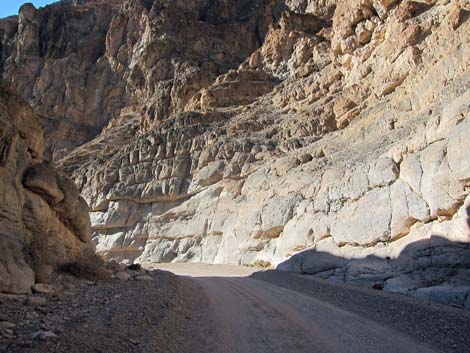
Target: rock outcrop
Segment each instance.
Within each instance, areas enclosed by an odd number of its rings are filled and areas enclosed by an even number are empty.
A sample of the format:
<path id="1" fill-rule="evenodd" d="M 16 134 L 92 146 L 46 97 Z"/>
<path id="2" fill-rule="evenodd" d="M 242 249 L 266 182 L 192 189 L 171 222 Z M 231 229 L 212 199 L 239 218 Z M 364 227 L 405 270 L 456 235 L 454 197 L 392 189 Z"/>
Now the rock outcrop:
<path id="1" fill-rule="evenodd" d="M 144 127 L 152 126 L 157 121 L 165 119 L 172 113 L 182 109 L 195 92 L 211 83 L 218 75 L 236 67 L 261 45 L 264 35 L 278 12 L 273 0 L 246 1 L 161 1 L 88 0 L 84 1 L 64 1 L 37 10 L 32 4 L 25 4 L 20 10 L 19 16 L 0 21 L 1 59 L 0 68 L 5 79 L 13 83 L 22 97 L 30 102 L 39 116 L 55 161 L 63 158 L 75 148 L 97 136 L 113 117 L 119 116 L 123 108 L 132 109 L 138 113 Z"/>
<path id="2" fill-rule="evenodd" d="M 19 16 L 0 21 L 0 30 L 3 78 L 12 83 L 20 95 L 32 105 L 44 130 L 46 139 L 55 159 L 65 156 L 72 149 L 96 136 L 125 103 L 125 86 L 103 58 L 107 31 L 120 1 L 88 1 L 84 4 L 73 6 L 66 1 L 38 10 L 31 4 L 26 4 L 21 7 Z"/>
<path id="3" fill-rule="evenodd" d="M 91 230 L 87 204 L 78 194 L 78 190 L 70 179 L 57 172 L 49 161 L 43 157 L 46 146 L 42 131 L 30 107 L 2 82 L 0 82 L 0 191 L 1 198 L 0 209 L 0 291 L 17 294 L 28 293 L 35 282 L 45 282 L 53 270 L 69 262 L 81 261 L 94 253 L 94 247 L 91 241 Z"/>
<path id="4" fill-rule="evenodd" d="M 243 1 L 89 1 L 73 5 L 64 2 L 42 9 L 23 8 L 18 19 L 1 20 L 3 77 L 17 82 L 23 97 L 51 117 L 45 128 L 84 119 L 95 131 L 78 142 L 62 131 L 57 146 L 71 143 L 67 149 L 51 147 L 61 168 L 74 179 L 91 208 L 92 227 L 98 251 L 109 258 L 127 262 L 167 262 L 178 261 L 247 264 L 270 263 L 283 269 L 424 296 L 468 307 L 470 267 L 469 258 L 470 159 L 468 155 L 470 120 L 469 2 L 441 0 L 406 1 L 331 0 Z M 49 90 L 43 85 L 46 65 L 41 64 L 33 81 L 16 63 L 22 57 L 68 65 L 76 49 L 45 57 L 25 44 L 33 24 L 42 28 L 41 44 L 50 29 L 43 27 L 44 17 L 52 18 L 64 9 L 83 26 L 80 36 L 85 49 L 90 39 L 100 48 L 91 55 L 79 54 L 76 76 L 102 83 L 102 90 L 60 77 L 54 81 L 62 86 Z M 71 107 L 67 100 L 47 104 L 44 97 L 59 91 L 67 98 L 72 87 L 87 90 L 76 97 L 94 96 L 100 108 L 87 111 L 85 102 L 74 104 L 81 113 L 55 114 Z M 74 42 L 64 21 L 56 21 L 57 33 L 64 33 L 63 43 Z M 100 13 L 100 31 L 94 30 L 94 20 Z M 31 80 L 34 88 L 23 89 Z"/>

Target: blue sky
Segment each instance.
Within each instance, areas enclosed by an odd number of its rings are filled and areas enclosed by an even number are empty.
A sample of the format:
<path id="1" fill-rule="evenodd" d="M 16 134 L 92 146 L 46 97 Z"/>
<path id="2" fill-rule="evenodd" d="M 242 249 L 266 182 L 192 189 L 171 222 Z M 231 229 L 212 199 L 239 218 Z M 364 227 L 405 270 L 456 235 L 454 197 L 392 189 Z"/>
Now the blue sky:
<path id="1" fill-rule="evenodd" d="M 8 17 L 9 16 L 18 14 L 18 9 L 25 3 L 29 3 L 27 2 L 33 3 L 36 7 L 37 8 L 58 1 L 56 0 L 32 0 L 28 1 L 22 0 L 0 0 L 0 18 Z"/>

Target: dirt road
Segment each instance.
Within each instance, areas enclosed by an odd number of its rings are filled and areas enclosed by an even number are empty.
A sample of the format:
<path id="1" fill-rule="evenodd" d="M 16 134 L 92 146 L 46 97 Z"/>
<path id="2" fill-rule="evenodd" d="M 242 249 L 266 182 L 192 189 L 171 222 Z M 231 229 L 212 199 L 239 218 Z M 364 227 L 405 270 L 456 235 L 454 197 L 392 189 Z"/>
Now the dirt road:
<path id="1" fill-rule="evenodd" d="M 53 283 L 54 293 L 29 296 L 0 296 L 0 353 L 269 353 L 470 353 L 470 311 L 430 304 L 410 298 L 357 287 L 333 284 L 308 277 L 276 271 L 260 271 L 255 268 L 186 264 L 157 266 L 161 271 L 128 271 L 129 278 L 94 282 L 61 276 Z M 176 276 L 166 271 L 181 275 Z"/>
<path id="2" fill-rule="evenodd" d="M 241 276 L 249 274 L 253 269 L 230 267 L 203 266 L 191 265 L 164 265 L 159 267 L 181 275 L 190 275 L 204 290 L 208 297 L 216 329 L 211 344 L 216 352 L 231 353 L 265 353 L 269 352 L 308 353 L 393 353 L 470 352 L 470 341 L 465 337 L 470 327 L 470 315 L 466 311 L 439 306 L 396 295 L 347 286 L 340 286 L 275 271 L 260 273 L 250 277 L 234 277 L 238 270 Z M 232 277 L 219 277 L 227 273 Z"/>

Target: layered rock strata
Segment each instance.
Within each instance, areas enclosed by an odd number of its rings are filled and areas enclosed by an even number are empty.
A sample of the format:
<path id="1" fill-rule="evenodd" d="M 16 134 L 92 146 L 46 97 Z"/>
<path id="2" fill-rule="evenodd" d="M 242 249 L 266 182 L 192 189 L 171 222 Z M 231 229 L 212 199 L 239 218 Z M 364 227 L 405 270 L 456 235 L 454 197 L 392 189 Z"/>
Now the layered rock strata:
<path id="1" fill-rule="evenodd" d="M 120 106 L 100 134 L 60 159 L 60 165 L 76 182 L 91 207 L 92 226 L 98 250 L 107 257 L 127 262 L 167 262 L 178 261 L 244 264 L 269 263 L 280 268 L 347 282 L 354 282 L 469 306 L 469 200 L 470 160 L 468 156 L 470 64 L 469 7 L 465 1 L 288 1 L 227 2 L 127 1 L 120 7 L 102 2 L 94 7 L 111 6 L 116 13 L 109 21 L 102 59 L 118 80 Z M 4 38 L 11 38 L 10 19 L 2 22 Z M 83 6 L 68 7 L 73 14 Z"/>

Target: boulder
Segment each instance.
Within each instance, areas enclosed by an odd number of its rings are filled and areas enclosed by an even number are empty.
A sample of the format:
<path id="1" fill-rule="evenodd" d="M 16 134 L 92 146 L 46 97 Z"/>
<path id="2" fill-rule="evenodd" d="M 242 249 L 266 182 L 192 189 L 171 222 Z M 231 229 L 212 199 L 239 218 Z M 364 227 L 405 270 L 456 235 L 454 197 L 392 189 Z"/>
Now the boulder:
<path id="1" fill-rule="evenodd" d="M 60 181 L 62 177 L 44 157 L 44 142 L 39 125 L 30 107 L 20 99 L 4 83 L 0 82 L 0 152 L 0 191 L 3 196 L 0 205 L 0 291 L 18 294 L 30 292 L 31 288 L 37 292 L 46 291 L 44 285 L 34 285 L 35 280 L 40 282 L 46 281 L 53 270 L 68 262 L 72 262 L 93 253 L 90 230 L 86 203 L 78 198 L 78 192 L 73 184 L 69 185 L 70 190 L 65 190 Z M 75 207 L 58 208 L 63 203 L 73 204 Z"/>

